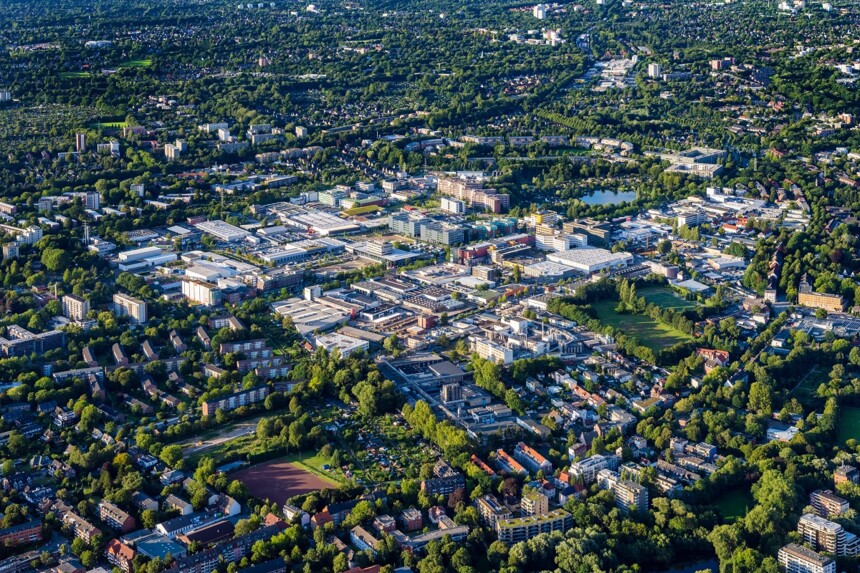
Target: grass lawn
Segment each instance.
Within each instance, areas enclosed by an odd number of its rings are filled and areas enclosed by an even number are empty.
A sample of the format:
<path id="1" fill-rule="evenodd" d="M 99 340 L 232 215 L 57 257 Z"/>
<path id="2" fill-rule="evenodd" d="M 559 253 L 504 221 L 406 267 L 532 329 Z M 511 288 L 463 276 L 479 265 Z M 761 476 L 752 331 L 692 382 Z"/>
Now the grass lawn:
<path id="1" fill-rule="evenodd" d="M 88 72 L 60 72 L 59 77 L 64 79 L 71 78 L 86 78 L 92 75 Z"/>
<path id="2" fill-rule="evenodd" d="M 130 60 L 126 62 L 120 64 L 119 67 L 124 68 L 146 68 L 152 65 L 152 59 L 138 59 L 136 60 Z"/>
<path id="3" fill-rule="evenodd" d="M 329 461 L 321 457 L 318 453 L 310 452 L 301 452 L 287 455 L 283 459 L 321 478 L 330 482 L 335 486 L 346 482 L 334 469 L 324 470 L 323 466 L 328 465 Z"/>
<path id="4" fill-rule="evenodd" d="M 600 322 L 621 330 L 627 334 L 636 338 L 640 344 L 651 349 L 656 353 L 677 343 L 692 340 L 690 336 L 668 325 L 660 323 L 645 315 L 635 314 L 619 314 L 615 310 L 618 301 L 610 300 L 603 300 L 592 304 L 592 307 L 595 311 Z"/>
<path id="5" fill-rule="evenodd" d="M 343 211 L 343 214 L 347 216 L 354 216 L 377 212 L 383 209 L 376 205 L 368 205 L 366 206 L 357 207 Z"/>
<path id="6" fill-rule="evenodd" d="M 696 303 L 684 299 L 675 293 L 672 289 L 664 287 L 653 287 L 644 289 L 637 289 L 637 295 L 644 297 L 648 303 L 652 303 L 665 309 L 675 309 L 677 310 L 696 307 Z"/>
<path id="7" fill-rule="evenodd" d="M 839 413 L 840 416 L 838 428 L 838 444 L 843 444 L 849 439 L 854 439 L 860 441 L 860 408 L 847 406 L 840 408 Z"/>
<path id="8" fill-rule="evenodd" d="M 745 488 L 734 488 L 721 496 L 716 500 L 715 504 L 726 521 L 731 523 L 745 516 L 748 508 L 751 508 L 756 504 L 749 489 Z"/>
<path id="9" fill-rule="evenodd" d="M 117 129 L 126 127 L 126 121 L 115 121 L 113 122 L 97 122 L 89 125 L 90 128 L 95 129 Z"/>

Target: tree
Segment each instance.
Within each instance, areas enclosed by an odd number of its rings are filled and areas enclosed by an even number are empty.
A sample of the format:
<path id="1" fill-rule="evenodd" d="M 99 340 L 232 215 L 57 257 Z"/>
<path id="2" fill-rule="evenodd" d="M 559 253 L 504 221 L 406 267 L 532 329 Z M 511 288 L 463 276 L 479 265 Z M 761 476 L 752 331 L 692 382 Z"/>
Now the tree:
<path id="1" fill-rule="evenodd" d="M 177 468 L 182 461 L 182 447 L 176 444 L 172 444 L 165 447 L 161 450 L 160 457 L 164 463 L 173 468 Z"/>
<path id="2" fill-rule="evenodd" d="M 52 272 L 63 272 L 70 264 L 71 258 L 66 250 L 57 248 L 48 248 L 44 250 L 40 259 L 45 268 Z"/>
<path id="3" fill-rule="evenodd" d="M 769 415 L 772 411 L 772 393 L 770 387 L 763 383 L 759 382 L 753 382 L 750 387 L 748 406 L 752 410 L 760 414 Z"/>

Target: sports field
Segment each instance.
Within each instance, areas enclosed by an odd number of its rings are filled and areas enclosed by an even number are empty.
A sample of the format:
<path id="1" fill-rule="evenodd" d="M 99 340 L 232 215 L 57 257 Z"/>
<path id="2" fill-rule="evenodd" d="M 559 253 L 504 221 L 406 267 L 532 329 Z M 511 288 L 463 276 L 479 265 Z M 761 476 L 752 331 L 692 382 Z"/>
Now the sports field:
<path id="1" fill-rule="evenodd" d="M 721 495 L 715 500 L 715 504 L 726 521 L 730 523 L 745 516 L 748 510 L 756 504 L 749 489 L 743 488 L 734 488 Z"/>
<path id="2" fill-rule="evenodd" d="M 231 476 L 245 485 L 250 493 L 255 497 L 276 502 L 280 508 L 290 497 L 328 488 L 336 488 L 339 484 L 335 481 L 324 476 L 311 471 L 302 465 L 281 459 L 257 465 L 243 470 Z"/>
<path id="3" fill-rule="evenodd" d="M 152 64 L 152 60 L 148 59 L 138 59 L 134 60 L 130 60 L 126 62 L 120 64 L 119 67 L 124 68 L 149 68 Z"/>
<path id="4" fill-rule="evenodd" d="M 856 407 L 847 406 L 839 408 L 838 444 L 842 445 L 849 439 L 860 441 L 860 408 Z"/>
<path id="5" fill-rule="evenodd" d="M 670 288 L 657 286 L 657 287 L 645 288 L 637 291 L 638 296 L 644 297 L 647 302 L 655 304 L 665 309 L 681 309 L 692 308 L 696 306 L 695 302 L 688 301 L 679 296 Z"/>

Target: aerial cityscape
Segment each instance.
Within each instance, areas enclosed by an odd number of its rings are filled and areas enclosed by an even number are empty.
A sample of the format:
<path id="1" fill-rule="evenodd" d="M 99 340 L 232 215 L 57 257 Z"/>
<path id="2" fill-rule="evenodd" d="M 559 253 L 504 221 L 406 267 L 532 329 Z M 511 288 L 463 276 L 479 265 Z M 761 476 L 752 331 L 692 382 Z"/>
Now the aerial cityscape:
<path id="1" fill-rule="evenodd" d="M 504 1 L 298 0 L 0 0 L 0 573 L 521 573 L 860 573 L 860 4 L 855 0 L 587 0 L 541 4 Z"/>

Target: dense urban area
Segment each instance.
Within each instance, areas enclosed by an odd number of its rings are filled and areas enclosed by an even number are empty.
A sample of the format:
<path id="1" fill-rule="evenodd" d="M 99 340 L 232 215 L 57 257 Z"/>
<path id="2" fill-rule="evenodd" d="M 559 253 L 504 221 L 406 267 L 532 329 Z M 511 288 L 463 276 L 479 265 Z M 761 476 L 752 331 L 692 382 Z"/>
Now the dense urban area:
<path id="1" fill-rule="evenodd" d="M 860 95 L 860 4 L 852 0 L 589 0 L 544 4 L 505 1 L 279 0 L 0 0 L 0 573 L 434 573 L 441 572 L 832 573 L 860 571 Z"/>

